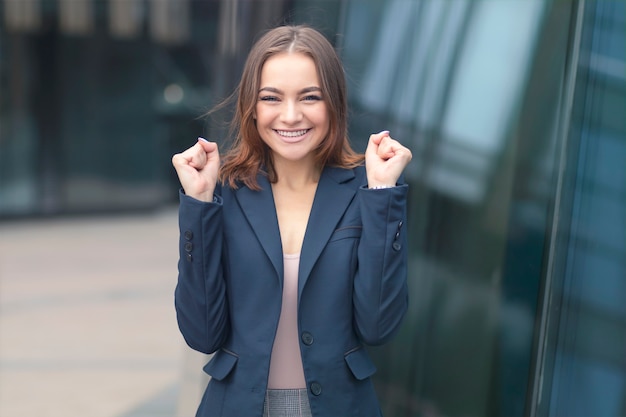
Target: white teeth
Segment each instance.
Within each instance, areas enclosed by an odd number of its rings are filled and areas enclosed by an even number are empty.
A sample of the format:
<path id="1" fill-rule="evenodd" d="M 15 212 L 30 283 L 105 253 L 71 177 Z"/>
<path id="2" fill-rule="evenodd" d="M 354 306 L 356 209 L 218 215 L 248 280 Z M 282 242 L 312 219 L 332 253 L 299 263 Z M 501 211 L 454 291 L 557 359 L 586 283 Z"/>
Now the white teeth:
<path id="1" fill-rule="evenodd" d="M 287 137 L 296 137 L 304 135 L 309 130 L 305 129 L 302 129 L 304 130 L 294 131 L 288 131 L 276 130 L 277 133 L 282 136 Z"/>

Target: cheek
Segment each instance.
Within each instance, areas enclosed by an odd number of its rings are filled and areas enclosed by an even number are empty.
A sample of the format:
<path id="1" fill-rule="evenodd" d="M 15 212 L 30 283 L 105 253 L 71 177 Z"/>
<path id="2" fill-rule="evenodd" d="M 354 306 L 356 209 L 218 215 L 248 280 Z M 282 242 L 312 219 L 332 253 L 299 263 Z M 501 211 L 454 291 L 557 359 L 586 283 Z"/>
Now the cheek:
<path id="1" fill-rule="evenodd" d="M 263 128 L 268 124 L 272 122 L 275 117 L 275 112 L 271 109 L 265 108 L 261 106 L 256 106 L 254 112 L 254 119 L 258 125 L 259 128 Z"/>
<path id="2" fill-rule="evenodd" d="M 328 129 L 330 122 L 330 117 L 326 108 L 325 106 L 323 109 L 318 109 L 315 113 L 311 115 L 311 118 L 314 119 L 314 120 L 317 125 L 324 126 Z"/>

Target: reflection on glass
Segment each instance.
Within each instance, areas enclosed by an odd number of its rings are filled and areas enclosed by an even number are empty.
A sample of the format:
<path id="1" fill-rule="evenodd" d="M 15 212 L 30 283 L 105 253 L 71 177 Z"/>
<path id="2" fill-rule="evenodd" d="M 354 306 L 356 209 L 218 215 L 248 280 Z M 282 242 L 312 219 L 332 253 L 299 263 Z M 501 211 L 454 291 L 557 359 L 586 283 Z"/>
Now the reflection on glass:
<path id="1" fill-rule="evenodd" d="M 185 43 L 189 37 L 191 6 L 189 0 L 151 0 L 149 10 L 150 33 L 155 40 L 167 44 L 178 44 Z"/>
<path id="2" fill-rule="evenodd" d="M 538 415 L 565 415 L 575 417 L 594 415 L 617 417 L 626 415 L 626 170 L 626 60 L 626 4 L 618 1 L 599 1 L 584 3 L 575 98 L 567 151 L 562 198 L 565 203 L 561 208 L 557 251 L 549 309 L 547 353 L 542 358 L 544 383 Z"/>
<path id="3" fill-rule="evenodd" d="M 41 5 L 39 0 L 32 0 L 28 1 L 4 1 L 4 22 L 9 32 L 30 31 L 39 29 L 41 25 Z"/>
<path id="4" fill-rule="evenodd" d="M 556 136 L 567 51 L 571 4 L 553 4 L 540 1 L 465 1 L 443 2 L 394 0 L 382 6 L 370 1 L 365 9 L 360 2 L 351 2 L 346 11 L 343 56 L 349 72 L 354 112 L 351 132 L 354 138 L 383 126 L 414 149 L 413 169 L 407 176 L 412 186 L 410 217 L 412 257 L 410 274 L 411 310 L 398 340 L 391 345 L 373 350 L 380 364 L 376 381 L 383 398 L 385 416 L 524 416 L 533 350 L 534 327 L 553 195 L 553 181 L 556 171 Z M 360 31 L 364 24 L 372 35 Z"/>
<path id="5" fill-rule="evenodd" d="M 66 34 L 79 35 L 87 34 L 93 30 L 94 26 L 94 15 L 93 4 L 91 0 L 84 0 L 77 2 L 74 0 L 59 0 L 59 22 L 61 30 Z"/>
<path id="6" fill-rule="evenodd" d="M 142 28 L 143 16 L 145 12 L 144 3 L 139 0 L 108 0 L 108 20 L 110 33 L 114 36 L 122 38 L 130 38 L 139 36 Z"/>

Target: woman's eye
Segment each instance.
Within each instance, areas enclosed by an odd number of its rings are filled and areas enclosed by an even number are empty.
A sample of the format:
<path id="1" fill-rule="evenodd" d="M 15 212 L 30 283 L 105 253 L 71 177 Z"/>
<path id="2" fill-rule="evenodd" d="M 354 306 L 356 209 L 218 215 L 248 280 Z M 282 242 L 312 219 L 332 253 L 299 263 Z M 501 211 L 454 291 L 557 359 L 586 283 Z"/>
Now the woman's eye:
<path id="1" fill-rule="evenodd" d="M 305 102 L 306 101 L 321 101 L 322 99 L 322 97 L 317 95 L 308 95 L 304 97 Z"/>
<path id="2" fill-rule="evenodd" d="M 274 96 L 263 96 L 259 98 L 259 100 L 264 101 L 272 102 L 274 101 L 278 101 L 278 98 Z"/>

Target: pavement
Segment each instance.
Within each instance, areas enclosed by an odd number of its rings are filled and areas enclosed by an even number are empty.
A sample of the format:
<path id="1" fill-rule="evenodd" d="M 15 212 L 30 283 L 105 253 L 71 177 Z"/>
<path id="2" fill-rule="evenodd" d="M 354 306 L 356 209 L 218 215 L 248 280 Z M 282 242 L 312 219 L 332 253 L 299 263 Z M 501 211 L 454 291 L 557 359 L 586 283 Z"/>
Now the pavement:
<path id="1" fill-rule="evenodd" d="M 207 380 L 200 369 L 208 357 L 191 351 L 184 343 L 176 325 L 173 296 L 177 273 L 178 237 L 176 207 L 148 213 L 90 217 L 24 220 L 4 220 L 0 222 L 0 417 L 192 417 Z"/>

